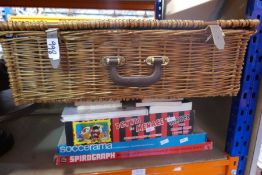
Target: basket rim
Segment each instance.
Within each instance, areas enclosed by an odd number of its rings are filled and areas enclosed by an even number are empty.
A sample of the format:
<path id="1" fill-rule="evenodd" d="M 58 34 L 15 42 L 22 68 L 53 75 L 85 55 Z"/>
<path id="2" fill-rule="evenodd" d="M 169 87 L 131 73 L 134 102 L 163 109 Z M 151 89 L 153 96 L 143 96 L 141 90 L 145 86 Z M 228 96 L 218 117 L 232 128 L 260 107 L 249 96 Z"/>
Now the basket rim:
<path id="1" fill-rule="evenodd" d="M 259 24 L 259 20 L 244 19 L 222 20 L 211 21 L 195 20 L 163 20 L 141 19 L 101 19 L 103 20 L 87 21 L 73 21 L 51 22 L 26 22 L 28 21 L 20 22 L 0 22 L 0 31 L 41 31 L 46 30 L 50 28 L 57 28 L 60 30 L 84 30 L 107 29 L 138 29 L 142 30 L 153 29 L 169 29 L 167 30 L 173 29 L 192 30 L 203 29 L 210 25 L 218 25 L 222 27 L 220 28 L 227 29 L 244 29 L 255 30 Z"/>

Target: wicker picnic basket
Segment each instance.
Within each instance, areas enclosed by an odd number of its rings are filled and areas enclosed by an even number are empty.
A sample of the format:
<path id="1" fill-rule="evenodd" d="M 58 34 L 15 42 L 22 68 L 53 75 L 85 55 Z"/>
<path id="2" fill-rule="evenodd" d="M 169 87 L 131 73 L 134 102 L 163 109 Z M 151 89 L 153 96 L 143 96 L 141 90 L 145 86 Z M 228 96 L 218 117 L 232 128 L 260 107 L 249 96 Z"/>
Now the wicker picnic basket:
<path id="1" fill-rule="evenodd" d="M 255 20 L 220 20 L 212 22 L 181 20 L 101 20 L 97 21 L 48 23 L 42 22 L 12 22 L 0 24 L 1 42 L 4 53 L 4 58 L 7 64 L 14 101 L 18 104 L 38 102 L 66 102 L 85 101 L 118 100 L 125 99 L 197 97 L 235 95 L 239 92 L 242 66 L 247 44 L 250 37 L 254 32 L 259 22 Z M 58 28 L 58 34 L 60 53 L 60 63 L 58 68 L 53 68 L 48 57 L 46 29 Z M 223 29 L 225 44 L 224 49 L 220 50 L 211 42 L 206 42 L 211 33 L 207 28 L 215 23 Z"/>

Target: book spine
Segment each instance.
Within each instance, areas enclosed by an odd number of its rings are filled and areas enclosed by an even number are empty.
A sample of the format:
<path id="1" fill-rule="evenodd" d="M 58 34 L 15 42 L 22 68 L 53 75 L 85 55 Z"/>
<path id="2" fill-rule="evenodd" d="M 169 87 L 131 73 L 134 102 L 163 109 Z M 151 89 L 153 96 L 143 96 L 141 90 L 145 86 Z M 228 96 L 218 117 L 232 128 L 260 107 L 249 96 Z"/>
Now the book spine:
<path id="1" fill-rule="evenodd" d="M 186 103 L 182 103 L 182 105 L 176 106 L 163 107 L 155 106 L 150 106 L 149 109 L 149 114 L 160 113 L 168 112 L 172 112 L 187 111 L 192 110 L 192 102 L 188 102 Z"/>
<path id="2" fill-rule="evenodd" d="M 68 146 L 64 144 L 60 145 L 57 146 L 57 153 L 58 155 L 67 156 L 73 155 L 88 154 L 93 154 L 109 152 L 120 152 L 138 150 L 150 149 L 163 148 L 178 146 L 190 145 L 195 144 L 200 144 L 206 142 L 207 138 L 207 134 L 203 132 L 201 133 L 197 133 L 185 135 L 170 136 L 162 138 L 162 137 L 155 138 L 142 140 L 136 140 L 128 142 L 116 142 L 110 143 L 94 144 L 84 145 L 72 146 Z"/>
<path id="3" fill-rule="evenodd" d="M 108 153 L 90 154 L 77 155 L 67 156 L 55 156 L 55 163 L 56 165 L 69 164 L 76 164 L 80 163 L 91 162 L 105 160 L 112 160 L 119 159 L 119 156 L 114 152 L 110 152 L 112 153 Z"/>
<path id="4" fill-rule="evenodd" d="M 69 164 L 76 164 L 81 163 L 98 161 L 105 160 L 112 160 L 128 158 L 132 158 L 150 156 L 160 155 L 173 154 L 177 154 L 189 152 L 204 151 L 213 149 L 213 143 L 210 141 L 200 144 L 182 146 L 172 147 L 167 148 L 149 149 L 142 150 L 136 151 L 116 152 L 105 153 L 93 154 L 71 155 L 73 156 L 62 156 L 56 155 L 55 157 L 55 161 L 56 165 Z"/>
<path id="5" fill-rule="evenodd" d="M 213 143 L 210 141 L 206 142 L 205 143 L 192 145 L 180 146 L 166 148 L 150 149 L 146 150 L 130 151 L 124 152 L 120 152 L 117 154 L 121 157 L 119 158 L 131 158 L 149 156 L 159 155 L 174 154 L 179 154 L 189 152 L 203 151 L 208 150 L 212 150 L 213 148 Z"/>

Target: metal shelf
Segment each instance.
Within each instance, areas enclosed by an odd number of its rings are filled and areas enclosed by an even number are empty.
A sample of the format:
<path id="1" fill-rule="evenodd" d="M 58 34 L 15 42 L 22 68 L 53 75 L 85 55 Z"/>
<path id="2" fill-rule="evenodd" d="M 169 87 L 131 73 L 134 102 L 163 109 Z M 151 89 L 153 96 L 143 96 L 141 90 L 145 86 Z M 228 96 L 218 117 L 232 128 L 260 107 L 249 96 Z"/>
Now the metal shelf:
<path id="1" fill-rule="evenodd" d="M 262 24 L 259 25 L 257 32 L 251 39 L 248 47 L 243 71 L 240 91 L 237 97 L 233 97 L 230 120 L 228 128 L 226 150 L 230 156 L 238 156 L 239 160 L 237 174 L 240 175 L 244 174 L 251 135 L 254 117 L 254 113 L 256 106 L 259 87 L 259 81 L 262 75 Z M 78 0 L 71 3 L 64 3 L 64 1 L 54 1 L 50 2 L 38 1 L 33 2 L 31 1 L 7 1 L 0 4 L 0 5 L 11 6 L 28 6 L 57 7 L 82 8 L 96 8 L 133 9 L 153 10 L 155 6 L 156 19 L 162 19 L 163 8 L 162 10 L 163 0 L 149 1 L 141 2 L 135 1 L 106 1 L 109 3 L 102 3 L 102 1 L 88 1 Z M 190 162 L 182 161 L 176 158 L 180 156 L 168 157 L 159 156 L 159 157 L 144 158 L 134 159 L 127 161 L 129 166 L 123 168 L 127 169 L 125 173 L 130 174 L 131 168 L 152 167 L 154 162 L 158 161 L 157 163 L 161 170 L 165 171 L 169 171 L 170 175 L 175 172 L 173 170 L 171 174 L 171 166 L 174 170 L 174 164 L 180 162 L 183 168 L 187 166 L 188 170 L 193 167 L 194 163 Z M 228 172 L 232 169 L 228 167 L 234 167 L 236 164 L 232 165 L 231 160 L 237 160 L 229 157 L 225 158 L 224 159 L 218 160 L 211 160 L 207 162 L 207 160 L 198 160 L 196 164 L 203 168 L 203 174 L 207 174 L 204 169 L 212 165 L 208 163 L 221 164 L 227 166 L 227 168 L 223 167 L 225 174 L 235 174 L 236 172 Z M 248 17 L 254 19 L 262 19 L 262 0 L 249 0 L 247 14 Z M 112 169 L 112 171 L 120 171 L 121 167 L 120 165 L 114 165 L 119 169 Z M 125 163 L 121 160 L 118 162 L 114 161 L 110 164 Z M 166 162 L 171 159 L 174 162 Z M 168 168 L 161 169 L 161 166 Z M 131 165 L 136 165 L 138 166 L 131 167 Z M 102 163 L 96 165 L 99 167 Z M 192 154 L 197 157 L 196 153 Z M 155 171 L 153 166 L 152 172 Z M 192 156 L 191 160 L 195 160 Z M 149 173 L 152 170 L 149 168 Z M 144 166 L 141 166 L 142 162 Z M 109 164 L 109 162 L 105 164 Z M 191 171 L 191 173 L 195 173 Z"/>
<path id="2" fill-rule="evenodd" d="M 110 166 L 105 165 L 106 161 L 101 167 L 99 164 L 91 165 L 91 169 L 83 174 L 110 175 L 126 174 L 127 175 L 134 174 L 134 171 L 143 169 L 147 175 L 160 174 L 169 174 L 175 175 L 177 174 L 190 175 L 194 174 L 209 175 L 230 174 L 236 171 L 237 159 L 236 157 L 228 157 L 220 151 L 216 150 L 211 151 L 197 152 L 193 154 L 191 153 L 187 153 L 179 155 L 171 155 L 150 157 L 146 157 L 138 159 L 134 159 L 120 160 L 117 162 L 112 161 Z M 118 167 L 115 169 L 111 168 Z"/>
<path id="3" fill-rule="evenodd" d="M 102 0 L 78 0 L 70 1 L 58 0 L 46 1 L 40 0 L 36 1 L 28 0 L 19 1 L 12 0 L 8 1 L 2 1 L 0 2 L 0 6 L 19 7 L 42 7 L 63 8 L 76 8 L 97 9 L 111 9 L 132 10 L 154 10 L 155 6 L 155 1 L 153 0 L 112 0 L 108 1 Z"/>
<path id="4" fill-rule="evenodd" d="M 54 112 L 57 114 L 40 114 L 36 112 L 26 117 L 19 118 L 5 123 L 1 127 L 12 129 L 16 143 L 11 151 L 0 158 L 0 162 L 5 162 L 0 165 L 0 174 L 10 174 L 8 173 L 23 175 L 32 174 L 57 174 L 55 175 L 88 173 L 95 174 L 131 174 L 132 170 L 145 169 L 147 175 L 152 174 L 182 174 L 187 175 L 191 174 L 212 175 L 217 175 L 229 173 L 236 170 L 237 158 L 227 156 L 223 151 L 216 149 L 209 151 L 169 155 L 145 157 L 141 158 L 125 159 L 118 160 L 104 161 L 74 165 L 59 166 L 57 167 L 52 160 L 55 153 L 55 148 L 60 137 L 63 128 L 59 118 L 60 112 Z M 45 111 L 50 113 L 50 108 L 46 108 Z"/>
<path id="5" fill-rule="evenodd" d="M 245 171 L 246 163 L 251 135 L 257 101 L 257 98 L 259 90 L 259 83 L 261 78 L 262 72 L 262 33 L 261 35 L 262 28 L 262 24 L 260 24 L 257 29 L 257 33 L 251 37 L 247 50 L 244 67 L 242 75 L 241 88 L 238 96 L 233 98 L 230 120 L 228 130 L 227 140 L 226 147 L 226 151 L 232 156 L 239 156 L 238 172 L 236 173 L 239 175 L 243 175 Z M 251 19 L 262 19 L 262 0 L 250 0 L 248 4 L 247 17 Z"/>

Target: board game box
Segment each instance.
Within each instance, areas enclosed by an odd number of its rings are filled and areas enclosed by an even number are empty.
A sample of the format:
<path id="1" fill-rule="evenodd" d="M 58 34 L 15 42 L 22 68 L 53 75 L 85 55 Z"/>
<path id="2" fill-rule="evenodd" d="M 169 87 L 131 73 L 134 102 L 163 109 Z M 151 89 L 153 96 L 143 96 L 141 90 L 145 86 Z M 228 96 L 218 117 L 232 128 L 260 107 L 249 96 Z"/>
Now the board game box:
<path id="1" fill-rule="evenodd" d="M 193 130 L 194 111 L 190 110 L 191 111 L 187 111 L 164 113 L 159 113 L 147 115 L 137 116 L 108 118 L 93 120 L 82 121 L 72 122 L 65 122 L 66 131 L 67 145 L 95 144 L 104 143 L 117 142 L 121 142 L 137 140 L 142 140 L 152 138 L 190 134 Z"/>
<path id="2" fill-rule="evenodd" d="M 93 154 L 111 152 L 119 152 L 130 151 L 148 149 L 159 148 L 163 148 L 176 146 L 180 146 L 196 144 L 200 144 L 206 142 L 207 138 L 207 134 L 205 132 L 201 132 L 199 133 L 195 133 L 184 135 L 171 136 L 163 137 L 151 138 L 153 139 L 136 140 L 125 142 L 126 141 L 120 142 L 105 143 L 95 144 L 77 145 L 73 146 L 67 146 L 65 143 L 65 138 L 63 133 L 58 144 L 56 153 L 59 155 L 66 156 L 72 155 L 87 154 Z"/>
<path id="3" fill-rule="evenodd" d="M 189 152 L 204 151 L 213 149 L 213 143 L 210 141 L 208 141 L 203 143 L 190 145 L 178 146 L 164 148 L 148 149 L 138 150 L 134 151 L 116 152 L 97 153 L 87 154 L 74 155 L 66 156 L 56 155 L 55 157 L 55 161 L 56 165 L 69 164 L 74 164 L 90 162 L 105 160 L 112 160 L 128 158 L 132 158 L 148 156 L 160 155 L 173 154 L 179 154 Z"/>

